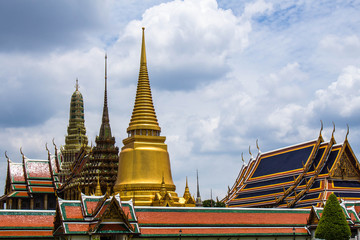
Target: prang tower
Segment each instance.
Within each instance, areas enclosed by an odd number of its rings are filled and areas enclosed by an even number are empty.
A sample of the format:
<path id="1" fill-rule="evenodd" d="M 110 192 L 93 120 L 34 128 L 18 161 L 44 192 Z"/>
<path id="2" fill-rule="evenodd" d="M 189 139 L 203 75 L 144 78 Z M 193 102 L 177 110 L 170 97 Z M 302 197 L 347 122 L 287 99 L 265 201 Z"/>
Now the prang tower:
<path id="1" fill-rule="evenodd" d="M 67 135 L 65 138 L 65 144 L 61 150 L 63 158 L 61 164 L 61 168 L 63 170 L 59 174 L 60 181 L 61 183 L 65 182 L 71 172 L 71 168 L 81 148 L 84 147 L 89 153 L 90 149 L 88 145 L 88 139 L 86 135 L 86 130 L 84 122 L 84 108 L 83 97 L 79 90 L 78 78 L 76 81 L 76 89 L 71 98 L 69 120 L 69 124 L 67 130 Z"/>
<path id="2" fill-rule="evenodd" d="M 127 129 L 128 138 L 124 139 L 119 159 L 119 166 L 117 180 L 113 190 L 117 193 L 120 193 L 121 198 L 126 201 L 132 199 L 136 205 L 155 206 L 188 206 L 192 205 L 193 197 L 179 198 L 175 191 L 176 188 L 173 182 L 171 171 L 169 156 L 165 142 L 166 136 L 160 136 L 161 129 L 159 126 L 155 111 L 153 104 L 151 91 L 147 68 L 144 32 L 143 27 L 142 38 L 142 43 L 139 75 L 136 95 L 134 107 L 129 125 Z"/>

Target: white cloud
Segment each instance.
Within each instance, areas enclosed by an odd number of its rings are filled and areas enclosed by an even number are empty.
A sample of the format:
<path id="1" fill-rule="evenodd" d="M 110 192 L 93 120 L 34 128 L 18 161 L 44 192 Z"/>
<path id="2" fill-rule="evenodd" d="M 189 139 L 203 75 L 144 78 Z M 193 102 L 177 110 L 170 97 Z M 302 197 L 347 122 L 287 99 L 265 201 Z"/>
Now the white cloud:
<path id="1" fill-rule="evenodd" d="M 327 88 L 316 91 L 316 98 L 310 105 L 313 109 L 313 111 L 319 111 L 322 113 L 330 113 L 334 115 L 340 114 L 339 115 L 345 118 L 350 117 L 355 114 L 357 115 L 360 109 L 360 68 L 353 66 L 347 66 L 343 71 L 336 81 L 332 82 Z"/>

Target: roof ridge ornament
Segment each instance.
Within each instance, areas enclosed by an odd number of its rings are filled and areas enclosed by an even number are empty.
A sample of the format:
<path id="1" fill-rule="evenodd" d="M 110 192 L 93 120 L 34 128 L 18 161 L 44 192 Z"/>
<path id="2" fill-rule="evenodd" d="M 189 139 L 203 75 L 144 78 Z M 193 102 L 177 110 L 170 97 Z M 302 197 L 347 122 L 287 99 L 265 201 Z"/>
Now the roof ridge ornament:
<path id="1" fill-rule="evenodd" d="M 349 125 L 347 124 L 346 123 L 347 127 L 347 131 L 345 139 L 345 141 L 349 141 L 346 139 L 348 139 L 349 131 Z"/>
<path id="2" fill-rule="evenodd" d="M 251 146 L 249 144 L 249 153 L 252 160 L 253 158 L 253 156 L 251 152 Z"/>
<path id="3" fill-rule="evenodd" d="M 258 154 L 261 154 L 261 151 L 258 144 L 258 139 L 256 139 L 256 146 L 258 150 Z"/>
<path id="4" fill-rule="evenodd" d="M 323 136 L 322 135 L 323 126 L 323 122 L 324 121 L 320 120 L 321 124 L 321 128 L 319 133 L 319 137 Z"/>
<path id="5" fill-rule="evenodd" d="M 24 157 L 25 157 L 22 151 L 22 147 L 20 147 L 20 152 L 24 159 Z"/>
<path id="6" fill-rule="evenodd" d="M 45 147 L 48 153 L 48 156 L 50 156 L 50 152 L 48 148 L 47 141 L 45 144 Z"/>
<path id="7" fill-rule="evenodd" d="M 334 138 L 335 128 L 335 124 L 332 120 L 333 128 L 332 134 L 331 138 L 333 139 Z"/>
<path id="8" fill-rule="evenodd" d="M 55 151 L 57 151 L 57 147 L 54 141 L 54 137 L 52 140 L 52 142 L 55 148 Z"/>
<path id="9" fill-rule="evenodd" d="M 7 154 L 7 151 L 4 152 L 6 153 L 4 153 L 6 158 L 7 158 L 8 161 L 10 161 L 10 159 Z"/>

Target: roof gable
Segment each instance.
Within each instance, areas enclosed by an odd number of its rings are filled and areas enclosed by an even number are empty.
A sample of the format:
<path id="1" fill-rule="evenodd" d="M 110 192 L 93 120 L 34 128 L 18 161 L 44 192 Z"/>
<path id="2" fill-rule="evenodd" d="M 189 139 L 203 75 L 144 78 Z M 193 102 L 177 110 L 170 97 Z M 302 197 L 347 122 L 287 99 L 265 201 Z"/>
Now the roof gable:
<path id="1" fill-rule="evenodd" d="M 331 166 L 329 174 L 331 178 L 343 179 L 348 180 L 359 180 L 360 178 L 360 169 L 359 164 L 351 148 L 349 142 L 345 141 L 338 153 L 336 158 L 334 161 L 333 165 Z"/>

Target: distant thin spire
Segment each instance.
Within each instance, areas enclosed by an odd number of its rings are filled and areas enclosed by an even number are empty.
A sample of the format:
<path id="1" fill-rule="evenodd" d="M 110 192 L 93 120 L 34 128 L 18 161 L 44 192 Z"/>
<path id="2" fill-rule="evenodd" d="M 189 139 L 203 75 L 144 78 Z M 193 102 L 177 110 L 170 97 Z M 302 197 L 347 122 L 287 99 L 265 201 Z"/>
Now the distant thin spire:
<path id="1" fill-rule="evenodd" d="M 198 207 L 201 207 L 202 206 L 201 195 L 200 197 L 199 183 L 198 174 L 198 170 L 196 170 L 197 174 L 197 191 L 196 204 L 194 204 Z"/>

